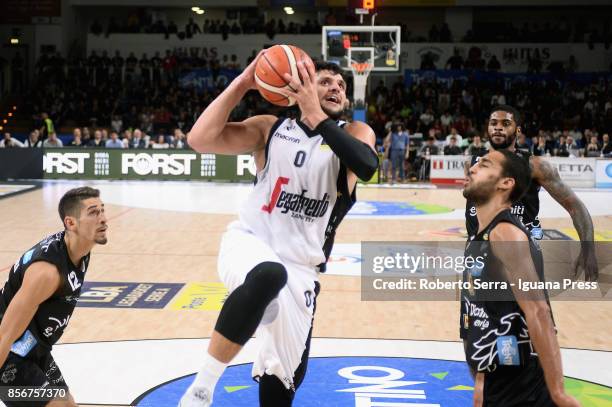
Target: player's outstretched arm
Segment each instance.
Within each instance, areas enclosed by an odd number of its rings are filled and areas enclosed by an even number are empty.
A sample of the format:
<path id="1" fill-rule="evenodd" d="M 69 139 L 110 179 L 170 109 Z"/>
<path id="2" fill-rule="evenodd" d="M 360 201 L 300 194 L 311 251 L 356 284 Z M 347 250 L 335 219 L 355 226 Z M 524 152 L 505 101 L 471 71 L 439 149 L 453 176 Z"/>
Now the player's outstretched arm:
<path id="1" fill-rule="evenodd" d="M 0 324 L 0 366 L 4 364 L 12 345 L 25 331 L 41 303 L 50 298 L 59 287 L 61 282 L 60 275 L 55 265 L 45 262 L 34 262 L 27 270 L 20 288 L 9 304 Z"/>
<path id="2" fill-rule="evenodd" d="M 590 281 L 596 281 L 598 278 L 598 269 L 597 260 L 595 254 L 593 221 L 585 205 L 576 195 L 569 186 L 562 181 L 556 169 L 547 161 L 537 157 L 531 157 L 532 174 L 535 180 L 546 189 L 555 200 L 567 210 L 571 217 L 572 221 L 581 241 L 581 251 L 576 266 L 576 274 L 578 274 L 578 267 L 583 267 L 585 274 L 585 280 Z"/>
<path id="3" fill-rule="evenodd" d="M 524 313 L 530 337 L 543 369 L 546 385 L 554 402 L 559 406 L 579 406 L 577 401 L 565 393 L 563 379 L 561 355 L 550 310 L 543 290 L 531 290 L 524 292 L 520 290 L 520 282 L 536 282 L 540 281 L 533 262 L 527 236 L 517 227 L 509 223 L 501 223 L 494 228 L 490 234 L 491 247 L 494 254 L 503 264 L 503 275 L 510 284 L 518 304 Z"/>
<path id="4" fill-rule="evenodd" d="M 212 153 L 233 155 L 253 152 L 265 148 L 267 133 L 276 120 L 275 116 L 268 115 L 254 116 L 241 122 L 228 123 L 229 115 L 248 91 L 256 88 L 254 76 L 256 63 L 264 51 L 261 51 L 255 60 L 237 77 L 229 85 L 202 113 L 187 136 L 187 141 L 190 147 L 201 153 Z"/>

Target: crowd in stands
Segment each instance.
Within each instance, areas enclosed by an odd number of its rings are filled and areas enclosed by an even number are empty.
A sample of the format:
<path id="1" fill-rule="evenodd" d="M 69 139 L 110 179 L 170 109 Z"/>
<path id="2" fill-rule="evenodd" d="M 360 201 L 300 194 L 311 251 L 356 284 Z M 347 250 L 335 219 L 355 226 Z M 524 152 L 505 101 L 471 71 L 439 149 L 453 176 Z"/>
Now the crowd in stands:
<path id="1" fill-rule="evenodd" d="M 53 130 L 43 139 L 41 134 L 45 132 L 38 129 L 32 130 L 23 142 L 13 137 L 9 132 L 5 132 L 0 143 L 0 148 L 61 148 L 65 147 L 78 148 L 135 149 L 189 149 L 186 139 L 186 135 L 179 129 L 174 129 L 173 135 L 166 135 L 160 134 L 156 136 L 147 135 L 137 128 L 133 130 L 127 129 L 120 133 L 114 130 L 103 128 L 91 130 L 87 127 L 73 129 L 72 138 L 65 144 Z"/>
<path id="2" fill-rule="evenodd" d="M 110 18 L 105 27 L 96 19 L 90 27 L 90 32 L 95 35 L 103 35 L 108 36 L 115 33 L 135 33 L 164 34 L 166 38 L 175 35 L 182 39 L 191 38 L 195 35 L 206 34 L 220 34 L 224 41 L 231 35 L 265 33 L 271 40 L 277 34 L 321 34 L 321 25 L 316 21 L 306 19 L 303 24 L 294 22 L 286 22 L 282 19 L 271 19 L 265 22 L 263 14 L 257 16 L 253 18 L 247 18 L 240 21 L 236 19 L 229 20 L 213 19 L 205 19 L 202 25 L 197 24 L 193 18 L 189 18 L 188 23 L 183 27 L 178 27 L 174 21 L 167 21 L 163 19 L 151 20 L 155 17 L 147 13 L 140 17 L 138 13 L 134 13 L 123 23 L 118 22 L 115 18 Z"/>
<path id="3" fill-rule="evenodd" d="M 42 126 L 43 117 L 38 113 L 44 111 L 52 118 L 57 128 L 87 127 L 112 129 L 121 135 L 126 129 L 139 129 L 150 135 L 172 135 L 175 129 L 187 133 L 201 112 L 220 91 L 220 87 L 204 92 L 179 87 L 178 78 L 184 73 L 196 68 L 208 68 L 214 76 L 223 68 L 240 69 L 241 65 L 235 55 L 217 55 L 216 51 L 199 48 L 191 51 L 166 51 L 162 57 L 159 52 L 150 58 L 145 54 L 138 58 L 132 53 L 125 58 L 117 52 L 112 58 L 104 52 L 100 56 L 94 52 L 86 59 L 82 58 L 64 59 L 59 55 L 41 57 L 36 66 L 36 82 L 26 100 L 28 104 L 24 110 L 31 112 L 38 127 Z M 262 105 L 261 99 L 249 94 L 249 101 L 244 101 L 235 111 L 232 117 L 245 118 Z"/>
<path id="4" fill-rule="evenodd" d="M 560 22 L 550 22 L 546 21 L 516 25 L 510 20 L 478 24 L 474 24 L 473 30 L 470 30 L 461 41 L 468 42 L 510 42 L 515 43 L 519 42 L 526 43 L 587 43 L 591 45 L 598 43 L 604 43 L 607 50 L 612 42 L 612 33 L 609 19 L 605 20 L 600 28 L 594 26 L 592 21 L 582 18 L 571 23 L 564 17 Z M 429 41 L 433 41 L 431 30 Z"/>
<path id="5" fill-rule="evenodd" d="M 569 80 L 507 83 L 476 80 L 470 77 L 467 81 L 416 81 L 407 87 L 404 77 L 398 77 L 395 82 L 371 84 L 368 100 L 367 122 L 377 134 L 379 147 L 392 161 L 407 157 L 412 175 L 419 175 L 420 156 L 437 153 L 460 154 L 486 148 L 486 123 L 491 107 L 500 104 L 511 104 L 524 114 L 523 131 L 525 138 L 519 141 L 521 148 L 527 148 L 536 155 L 597 156 L 609 154 L 609 143 L 603 135 L 612 131 L 612 84 L 603 80 L 587 85 L 575 83 Z M 205 91 L 180 87 L 178 77 L 196 67 L 206 67 L 214 73 L 223 68 L 242 68 L 237 58 L 200 48 L 189 51 L 184 50 L 170 51 L 137 57 L 132 53 L 125 58 L 117 52 L 114 56 L 93 53 L 87 58 L 71 58 L 67 60 L 58 55 L 42 57 L 36 64 L 36 82 L 25 99 L 29 105 L 24 111 L 29 111 L 40 134 L 32 137 L 30 144 L 36 145 L 36 139 L 53 146 L 61 147 L 61 139 L 51 135 L 60 127 L 65 134 L 75 129 L 73 144 L 91 147 L 184 148 L 184 137 L 207 105 L 223 90 L 224 83 Z M 242 120 L 251 115 L 276 111 L 253 90 L 248 93 L 232 113 L 229 120 Z M 457 53 L 446 62 L 445 68 L 456 69 L 483 65 L 470 53 L 466 62 Z M 389 133 L 406 131 L 409 140 L 394 140 Z M 2 145 L 15 145 L 14 141 L 5 141 Z M 392 153 L 394 143 L 398 152 Z"/>
<path id="6" fill-rule="evenodd" d="M 452 83 L 423 81 L 406 88 L 403 78 L 399 77 L 392 86 L 388 87 L 381 81 L 370 94 L 367 116 L 368 123 L 377 134 L 379 149 L 388 160 L 383 172 L 387 178 L 400 180 L 417 177 L 426 178 L 426 173 L 420 170 L 428 155 L 444 154 L 448 155 L 471 154 L 481 155 L 488 149 L 487 138 L 487 120 L 492 107 L 501 104 L 508 104 L 516 107 L 523 115 L 522 134 L 517 141 L 517 148 L 528 150 L 535 155 L 570 157 L 589 157 L 612 156 L 609 135 L 612 131 L 612 84 L 603 81 L 586 86 L 570 82 L 525 83 L 519 82 L 504 86 L 488 82 L 456 81 Z M 391 176 L 392 167 L 396 167 Z"/>
<path id="7" fill-rule="evenodd" d="M 184 26 L 179 26 L 173 21 L 168 19 L 164 12 L 143 8 L 135 10 L 125 19 L 110 18 L 103 23 L 96 19 L 91 25 L 90 30 L 91 34 L 108 36 L 114 33 L 151 33 L 164 34 L 168 39 L 170 35 L 176 35 L 183 40 L 201 34 L 220 34 L 224 40 L 233 35 L 262 33 L 272 39 L 277 34 L 320 34 L 322 25 L 358 25 L 358 18 L 351 9 L 330 8 L 321 21 L 305 19 L 303 23 L 286 22 L 282 19 L 265 19 L 264 14 L 254 10 L 243 12 L 239 19 L 235 12 L 233 18 L 221 19 L 204 19 L 203 23 L 197 24 L 192 17 Z M 461 37 L 454 35 L 446 23 L 432 25 L 426 35 L 411 32 L 409 26 L 401 22 L 394 23 L 401 26 L 403 41 L 414 42 L 483 42 L 564 43 L 568 42 L 593 44 L 604 43 L 607 50 L 612 40 L 609 18 L 598 27 L 586 18 L 571 19 L 563 18 L 561 20 L 516 24 L 511 20 L 484 22 L 475 22 L 472 29 Z M 390 19 L 384 12 L 379 18 Z"/>

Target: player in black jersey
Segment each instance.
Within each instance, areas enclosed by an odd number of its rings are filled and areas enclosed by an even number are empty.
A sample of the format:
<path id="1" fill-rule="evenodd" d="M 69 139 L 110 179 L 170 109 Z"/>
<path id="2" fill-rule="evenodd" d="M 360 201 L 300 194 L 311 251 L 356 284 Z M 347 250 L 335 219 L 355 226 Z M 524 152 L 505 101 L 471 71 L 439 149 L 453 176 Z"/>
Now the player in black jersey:
<path id="1" fill-rule="evenodd" d="M 468 239 L 465 256 L 480 259 L 464 272 L 464 282 L 471 284 L 461 291 L 461 335 L 464 340 L 467 362 L 475 373 L 474 406 L 517 407 L 579 406 L 577 401 L 565 393 L 560 352 L 546 290 L 533 289 L 526 295 L 520 288 L 523 282 L 544 282 L 542 253 L 529 232 L 511 212 L 511 203 L 517 201 L 527 190 L 530 180 L 530 170 L 527 162 L 509 150 L 491 151 L 469 169 L 463 195 L 474 203 L 480 229 Z M 478 289 L 483 283 L 506 283 L 493 292 L 489 290 L 486 299 Z"/>
<path id="2" fill-rule="evenodd" d="M 80 187 L 68 191 L 59 202 L 59 214 L 65 229 L 47 237 L 24 253 L 12 267 L 0 297 L 0 387 L 16 390 L 24 387 L 51 388 L 63 388 L 67 396 L 60 399 L 17 401 L 12 397 L 6 398 L 6 392 L 0 393 L 6 406 L 76 406 L 75 402 L 68 392 L 66 383 L 50 352 L 52 347 L 60 338 L 68 324 L 78 299 L 90 259 L 90 251 L 97 244 L 106 244 L 107 222 L 99 191 L 89 187 Z M 63 395 L 59 389 L 55 392 L 44 392 L 45 396 Z"/>
<path id="3" fill-rule="evenodd" d="M 556 169 L 546 160 L 515 148 L 516 137 L 522 132 L 522 119 L 520 113 L 511 106 L 500 105 L 493 108 L 489 118 L 488 131 L 491 146 L 493 150 L 506 150 L 515 153 L 530 163 L 532 176 L 531 183 L 527 192 L 522 198 L 513 203 L 511 212 L 519 218 L 535 239 L 541 239 L 543 233 L 538 216 L 540 204 L 538 194 L 541 186 L 562 206 L 569 212 L 582 244 L 582 249 L 576 263 L 576 275 L 581 267 L 584 271 L 586 281 L 595 281 L 598 277 L 598 271 L 597 260 L 595 256 L 593 225 L 591 217 L 585 205 L 567 185 L 563 183 Z M 466 203 L 466 228 L 469 236 L 473 235 L 478 229 L 478 223 L 473 202 L 468 199 Z M 478 158 L 473 156 L 470 165 L 474 165 Z"/>

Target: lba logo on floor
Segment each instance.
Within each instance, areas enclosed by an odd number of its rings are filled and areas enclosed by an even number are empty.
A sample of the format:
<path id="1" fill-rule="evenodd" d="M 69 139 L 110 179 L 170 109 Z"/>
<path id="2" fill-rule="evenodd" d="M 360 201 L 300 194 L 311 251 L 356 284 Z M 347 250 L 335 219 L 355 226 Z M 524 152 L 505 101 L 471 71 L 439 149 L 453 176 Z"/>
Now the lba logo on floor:
<path id="1" fill-rule="evenodd" d="M 425 359 L 399 358 L 387 357 L 332 357 L 330 358 L 313 358 L 309 360 L 306 378 L 297 392 L 294 406 L 347 406 L 370 407 L 386 405 L 391 406 L 462 406 L 471 405 L 474 385 L 465 362 Z M 217 385 L 213 399 L 215 406 L 258 406 L 258 385 L 251 380 L 251 364 L 228 367 Z M 134 404 L 138 406 L 155 406 L 176 405 L 180 397 L 193 380 L 193 374 L 165 384 L 140 397 Z"/>

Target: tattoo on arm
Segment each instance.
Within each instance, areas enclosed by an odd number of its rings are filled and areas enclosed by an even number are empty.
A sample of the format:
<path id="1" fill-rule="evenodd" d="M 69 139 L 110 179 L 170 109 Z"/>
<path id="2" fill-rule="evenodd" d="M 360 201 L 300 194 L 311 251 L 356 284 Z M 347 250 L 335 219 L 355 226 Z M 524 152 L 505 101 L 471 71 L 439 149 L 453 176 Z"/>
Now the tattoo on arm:
<path id="1" fill-rule="evenodd" d="M 591 217 L 585 205 L 576 195 L 571 188 L 562 181 L 557 171 L 551 164 L 544 160 L 540 159 L 532 160 L 534 177 L 538 183 L 544 187 L 554 199 L 566 209 L 571 217 L 575 228 L 582 242 L 588 241 L 592 242 L 594 239 L 593 225 Z"/>

